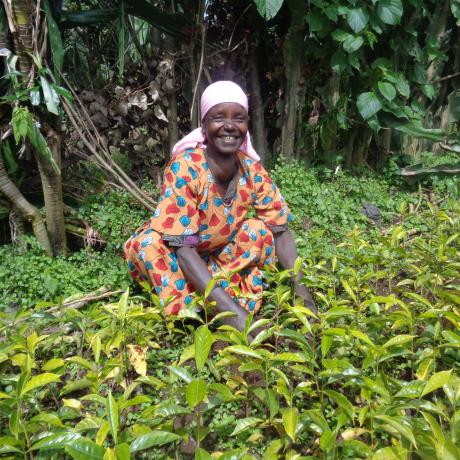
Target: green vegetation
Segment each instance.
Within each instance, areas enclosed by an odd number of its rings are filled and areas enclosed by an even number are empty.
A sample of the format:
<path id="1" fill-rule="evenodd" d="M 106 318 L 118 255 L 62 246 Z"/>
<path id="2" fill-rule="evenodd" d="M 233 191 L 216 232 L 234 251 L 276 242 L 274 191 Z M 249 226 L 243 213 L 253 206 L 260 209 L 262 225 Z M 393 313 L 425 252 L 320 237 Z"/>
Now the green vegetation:
<path id="1" fill-rule="evenodd" d="M 0 330 L 4 338 L 0 350 L 0 453 L 11 458 L 63 458 L 64 453 L 73 458 L 148 458 L 152 459 L 185 458 L 190 451 L 198 459 L 220 458 L 385 459 L 456 459 L 460 454 L 458 434 L 459 395 L 459 263 L 460 208 L 458 204 L 440 209 L 432 205 L 420 215 L 427 229 L 403 229 L 410 214 L 400 215 L 400 224 L 373 235 L 357 228 L 346 235 L 333 257 L 312 256 L 298 261 L 294 270 L 302 270 L 304 282 L 311 286 L 320 309 L 319 322 L 310 326 L 311 312 L 293 300 L 287 272 L 270 272 L 263 315 L 248 320 L 246 330 L 240 333 L 227 326 L 218 326 L 219 314 L 206 322 L 192 310 L 182 311 L 177 321 L 163 316 L 155 294 L 131 298 L 128 291 L 114 303 L 95 302 L 83 312 L 75 308 L 42 306 L 1 314 Z M 204 297 L 197 297 L 195 302 L 212 311 Z"/>

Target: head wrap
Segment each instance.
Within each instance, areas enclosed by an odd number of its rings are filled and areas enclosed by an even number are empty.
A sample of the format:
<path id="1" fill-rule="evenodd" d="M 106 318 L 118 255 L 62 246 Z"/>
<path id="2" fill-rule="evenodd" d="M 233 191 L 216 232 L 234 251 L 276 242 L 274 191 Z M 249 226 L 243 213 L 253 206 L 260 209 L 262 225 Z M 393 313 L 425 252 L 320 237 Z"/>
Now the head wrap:
<path id="1" fill-rule="evenodd" d="M 201 122 L 211 108 L 220 103 L 238 103 L 248 111 L 248 100 L 246 95 L 240 87 L 235 83 L 231 81 L 218 81 L 208 86 L 202 94 L 200 106 L 201 108 Z M 206 140 L 203 134 L 201 126 L 194 130 L 177 142 L 174 146 L 172 152 L 172 157 L 190 148 L 203 147 Z M 260 158 L 252 146 L 249 130 L 240 148 L 248 157 L 256 161 L 260 161 Z"/>

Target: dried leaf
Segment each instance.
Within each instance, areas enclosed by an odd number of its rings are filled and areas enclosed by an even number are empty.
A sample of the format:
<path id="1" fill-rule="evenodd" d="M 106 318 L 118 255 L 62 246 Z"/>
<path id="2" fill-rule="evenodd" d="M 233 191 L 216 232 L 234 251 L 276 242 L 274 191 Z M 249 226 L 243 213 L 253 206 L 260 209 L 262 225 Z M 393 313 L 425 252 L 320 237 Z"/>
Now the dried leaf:
<path id="1" fill-rule="evenodd" d="M 138 345 L 133 345 L 128 345 L 128 350 L 129 360 L 132 365 L 137 373 L 142 376 L 146 376 L 147 370 L 147 366 L 146 355 L 147 347 L 142 347 Z"/>

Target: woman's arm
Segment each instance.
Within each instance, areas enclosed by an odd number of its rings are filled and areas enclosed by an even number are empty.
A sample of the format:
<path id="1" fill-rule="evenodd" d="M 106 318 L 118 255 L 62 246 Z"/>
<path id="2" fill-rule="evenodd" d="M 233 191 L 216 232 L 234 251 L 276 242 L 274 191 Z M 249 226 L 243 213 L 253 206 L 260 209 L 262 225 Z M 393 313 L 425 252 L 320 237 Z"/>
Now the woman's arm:
<path id="1" fill-rule="evenodd" d="M 285 231 L 274 234 L 276 254 L 279 262 L 283 269 L 292 269 L 298 256 L 294 240 L 290 229 Z M 298 283 L 302 275 L 301 275 L 300 271 L 293 280 L 295 285 L 295 294 L 298 296 L 303 298 L 305 306 L 309 308 L 313 313 L 317 313 L 315 303 L 310 293 L 306 287 Z"/>
<path id="2" fill-rule="evenodd" d="M 204 293 L 207 286 L 212 277 L 208 269 L 206 264 L 199 255 L 195 248 L 187 247 L 179 247 L 176 251 L 180 268 L 181 268 L 186 278 L 199 292 Z M 216 301 L 216 308 L 218 312 L 230 311 L 236 315 L 225 319 L 224 322 L 229 325 L 233 326 L 241 331 L 244 330 L 246 317 L 249 315 L 244 309 L 238 306 L 222 287 L 216 286 L 211 292 L 208 298 L 212 301 Z"/>

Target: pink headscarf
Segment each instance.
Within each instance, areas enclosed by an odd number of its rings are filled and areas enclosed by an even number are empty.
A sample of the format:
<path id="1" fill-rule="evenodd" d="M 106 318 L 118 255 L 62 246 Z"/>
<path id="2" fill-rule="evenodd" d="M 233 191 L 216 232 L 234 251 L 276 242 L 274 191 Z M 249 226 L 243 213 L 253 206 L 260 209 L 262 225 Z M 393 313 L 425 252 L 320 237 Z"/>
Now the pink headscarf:
<path id="1" fill-rule="evenodd" d="M 218 104 L 227 102 L 238 103 L 248 111 L 248 100 L 246 95 L 240 87 L 235 83 L 231 81 L 218 81 L 208 86 L 203 93 L 201 99 L 201 122 L 211 108 Z M 191 132 L 174 145 L 172 152 L 172 157 L 190 148 L 203 147 L 205 144 L 205 138 L 201 126 Z M 252 146 L 249 130 L 240 148 L 248 157 L 258 162 L 261 159 Z"/>

